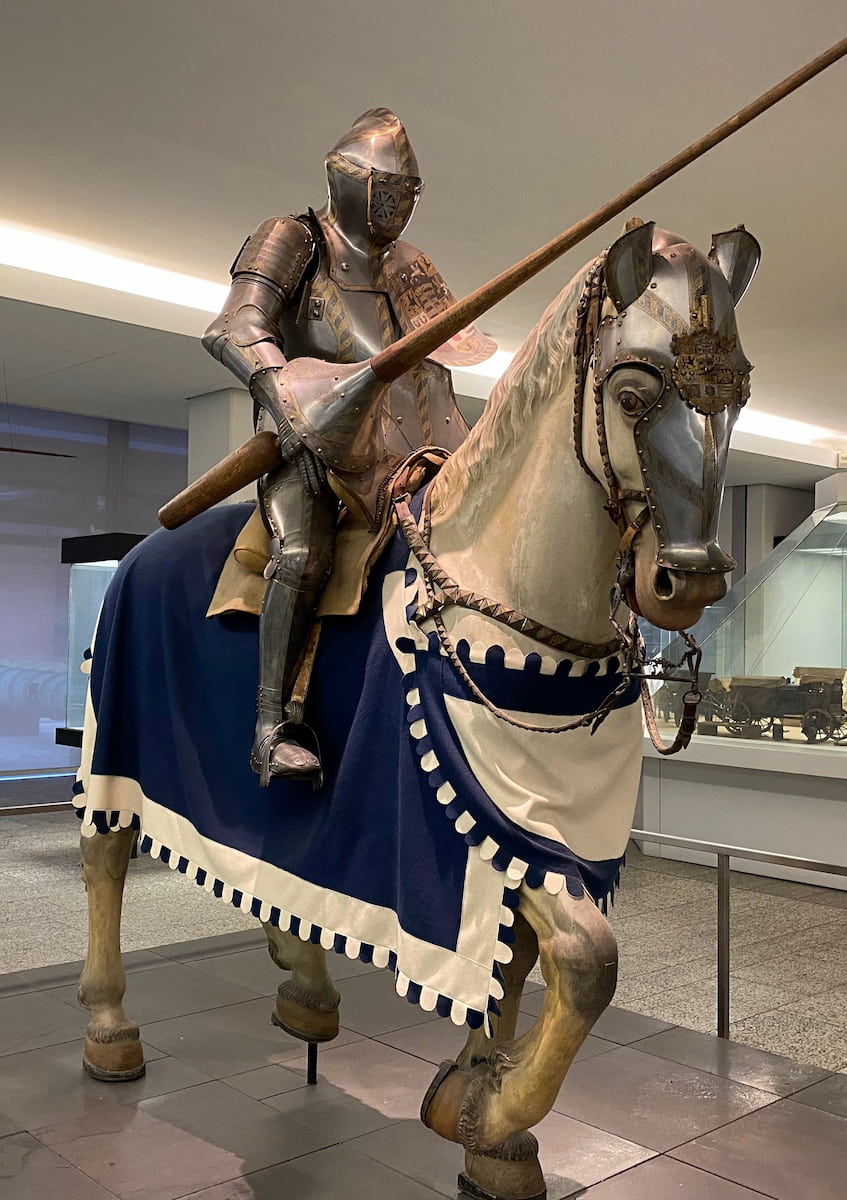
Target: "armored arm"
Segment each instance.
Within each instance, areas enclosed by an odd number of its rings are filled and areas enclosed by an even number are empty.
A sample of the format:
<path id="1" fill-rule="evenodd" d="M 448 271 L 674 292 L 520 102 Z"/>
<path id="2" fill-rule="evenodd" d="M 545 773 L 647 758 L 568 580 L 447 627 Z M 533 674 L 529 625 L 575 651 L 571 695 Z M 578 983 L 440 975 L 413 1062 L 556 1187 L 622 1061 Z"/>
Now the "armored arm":
<path id="1" fill-rule="evenodd" d="M 202 339 L 204 347 L 248 387 L 254 400 L 269 412 L 278 427 L 280 452 L 284 461 L 297 460 L 304 486 L 317 493 L 322 485 L 324 470 L 306 449 L 283 413 L 276 373 L 286 365 L 279 329 L 279 320 L 297 289 L 315 250 L 315 241 L 311 232 L 300 220 L 289 218 L 270 218 L 243 245 L 231 268 L 232 284 L 223 310 L 206 331 Z"/>
<path id="2" fill-rule="evenodd" d="M 229 368 L 242 383 L 248 387 L 255 372 L 268 367 L 283 367 L 286 363 L 279 328 L 279 320 L 293 296 L 315 251 L 315 240 L 310 230 L 299 220 L 289 217 L 268 219 L 244 243 L 231 268 L 232 284 L 224 308 L 207 329 L 202 340 L 207 351 Z M 271 397 L 254 395 L 254 399 L 268 409 L 279 425 L 282 413 L 276 411 Z"/>

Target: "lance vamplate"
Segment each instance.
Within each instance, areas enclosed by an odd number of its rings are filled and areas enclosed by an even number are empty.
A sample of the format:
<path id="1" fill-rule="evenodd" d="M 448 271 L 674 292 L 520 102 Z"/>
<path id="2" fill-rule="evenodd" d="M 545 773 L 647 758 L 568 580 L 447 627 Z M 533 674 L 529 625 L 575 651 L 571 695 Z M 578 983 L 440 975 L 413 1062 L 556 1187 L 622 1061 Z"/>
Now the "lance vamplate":
<path id="1" fill-rule="evenodd" d="M 640 198 L 847 54 L 847 38 L 844 38 L 612 199 L 525 258 L 461 300 L 454 303 L 422 327 L 406 335 L 370 359 L 370 368 L 379 381 L 387 384 L 401 376 L 469 324 Z M 268 430 L 254 436 L 159 509 L 159 522 L 168 529 L 176 528 L 281 464 L 277 435 Z M 341 367 L 331 363 L 336 373 L 361 371 L 363 364 Z M 378 390 L 373 401 L 374 410 L 381 396 Z"/>

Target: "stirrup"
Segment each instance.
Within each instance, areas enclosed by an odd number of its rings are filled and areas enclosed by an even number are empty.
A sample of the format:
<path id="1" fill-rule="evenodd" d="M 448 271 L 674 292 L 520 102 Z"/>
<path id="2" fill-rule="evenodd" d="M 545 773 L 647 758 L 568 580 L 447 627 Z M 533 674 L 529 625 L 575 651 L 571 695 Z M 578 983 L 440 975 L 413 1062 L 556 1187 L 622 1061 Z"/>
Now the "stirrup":
<path id="1" fill-rule="evenodd" d="M 287 719 L 273 726 L 262 739 L 258 747 L 254 744 L 250 759 L 252 769 L 258 773 L 260 787 L 268 787 L 271 778 L 288 778 L 305 781 L 311 781 L 314 789 L 323 785 L 323 774 L 318 743 L 313 730 L 303 723 Z M 314 756 L 316 766 L 305 769 L 276 770 L 272 772 L 272 756 L 275 749 L 283 743 L 290 743 Z"/>

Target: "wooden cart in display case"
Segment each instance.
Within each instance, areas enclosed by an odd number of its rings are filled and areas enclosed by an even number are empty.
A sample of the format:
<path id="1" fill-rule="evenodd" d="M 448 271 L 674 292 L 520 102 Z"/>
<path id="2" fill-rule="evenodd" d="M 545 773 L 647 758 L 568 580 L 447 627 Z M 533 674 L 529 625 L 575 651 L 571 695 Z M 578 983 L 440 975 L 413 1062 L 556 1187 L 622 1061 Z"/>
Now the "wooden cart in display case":
<path id="1" fill-rule="evenodd" d="M 847 743 L 847 713 L 844 708 L 843 685 L 843 670 L 836 668 L 810 668 L 796 667 L 792 677 L 732 677 L 726 680 L 712 679 L 704 699 L 701 714 L 705 719 L 722 723 L 733 737 L 760 736 L 787 721 L 798 724 L 808 743 L 830 740 L 837 743 Z"/>

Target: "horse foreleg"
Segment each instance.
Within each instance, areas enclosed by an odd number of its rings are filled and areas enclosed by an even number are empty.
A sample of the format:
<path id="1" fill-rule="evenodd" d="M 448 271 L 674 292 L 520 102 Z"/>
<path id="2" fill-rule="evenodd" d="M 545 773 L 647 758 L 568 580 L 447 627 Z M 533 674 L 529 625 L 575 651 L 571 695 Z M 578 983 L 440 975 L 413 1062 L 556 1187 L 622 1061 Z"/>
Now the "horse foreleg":
<path id="1" fill-rule="evenodd" d="M 121 957 L 120 932 L 122 897 L 129 862 L 136 836 L 133 829 L 122 829 L 107 834 L 81 838 L 82 862 L 82 878 L 87 891 L 89 936 L 87 954 L 78 989 L 79 1002 L 92 1013 L 86 1033 L 83 1064 L 87 1072 L 98 1079 L 116 1081 L 136 1079 L 144 1073 L 145 1068 L 138 1027 L 127 1018 L 122 1004 L 126 983 Z"/>
<path id="2" fill-rule="evenodd" d="M 276 1007 L 271 1020 L 286 1032 L 308 1042 L 326 1042 L 336 1037 L 339 1030 L 339 1007 L 340 997 L 331 980 L 326 966 L 326 952 L 321 946 L 311 943 L 267 923 L 262 922 L 268 941 L 269 952 L 276 965 L 291 972 L 291 978 L 278 986 Z"/>
<path id="3" fill-rule="evenodd" d="M 515 1037 L 520 1002 L 526 978 L 538 959 L 538 942 L 535 931 L 518 911 L 515 915 L 513 955 L 511 961 L 502 966 L 504 997 L 500 1004 L 500 1014 L 491 1016 L 491 1034 L 486 1034 L 483 1028 L 470 1031 L 467 1041 L 457 1060 L 459 1067 L 472 1067 L 490 1058 L 500 1043 L 512 1041 Z"/>
<path id="4" fill-rule="evenodd" d="M 442 1136 L 462 1144 L 466 1150 L 466 1170 L 470 1178 L 462 1181 L 475 1194 L 511 1198 L 543 1195 L 543 1178 L 532 1169 L 535 1141 L 526 1131 L 549 1113 L 565 1075 L 589 1030 L 613 997 L 617 974 L 617 945 L 609 925 L 588 896 L 573 898 L 565 889 L 557 896 L 523 887 L 520 908 L 538 938 L 541 966 L 547 985 L 541 1014 L 528 1032 L 516 1040 L 498 1045 L 488 1060 L 475 1066 L 444 1064 L 427 1094 L 421 1114 L 426 1124 Z"/>

